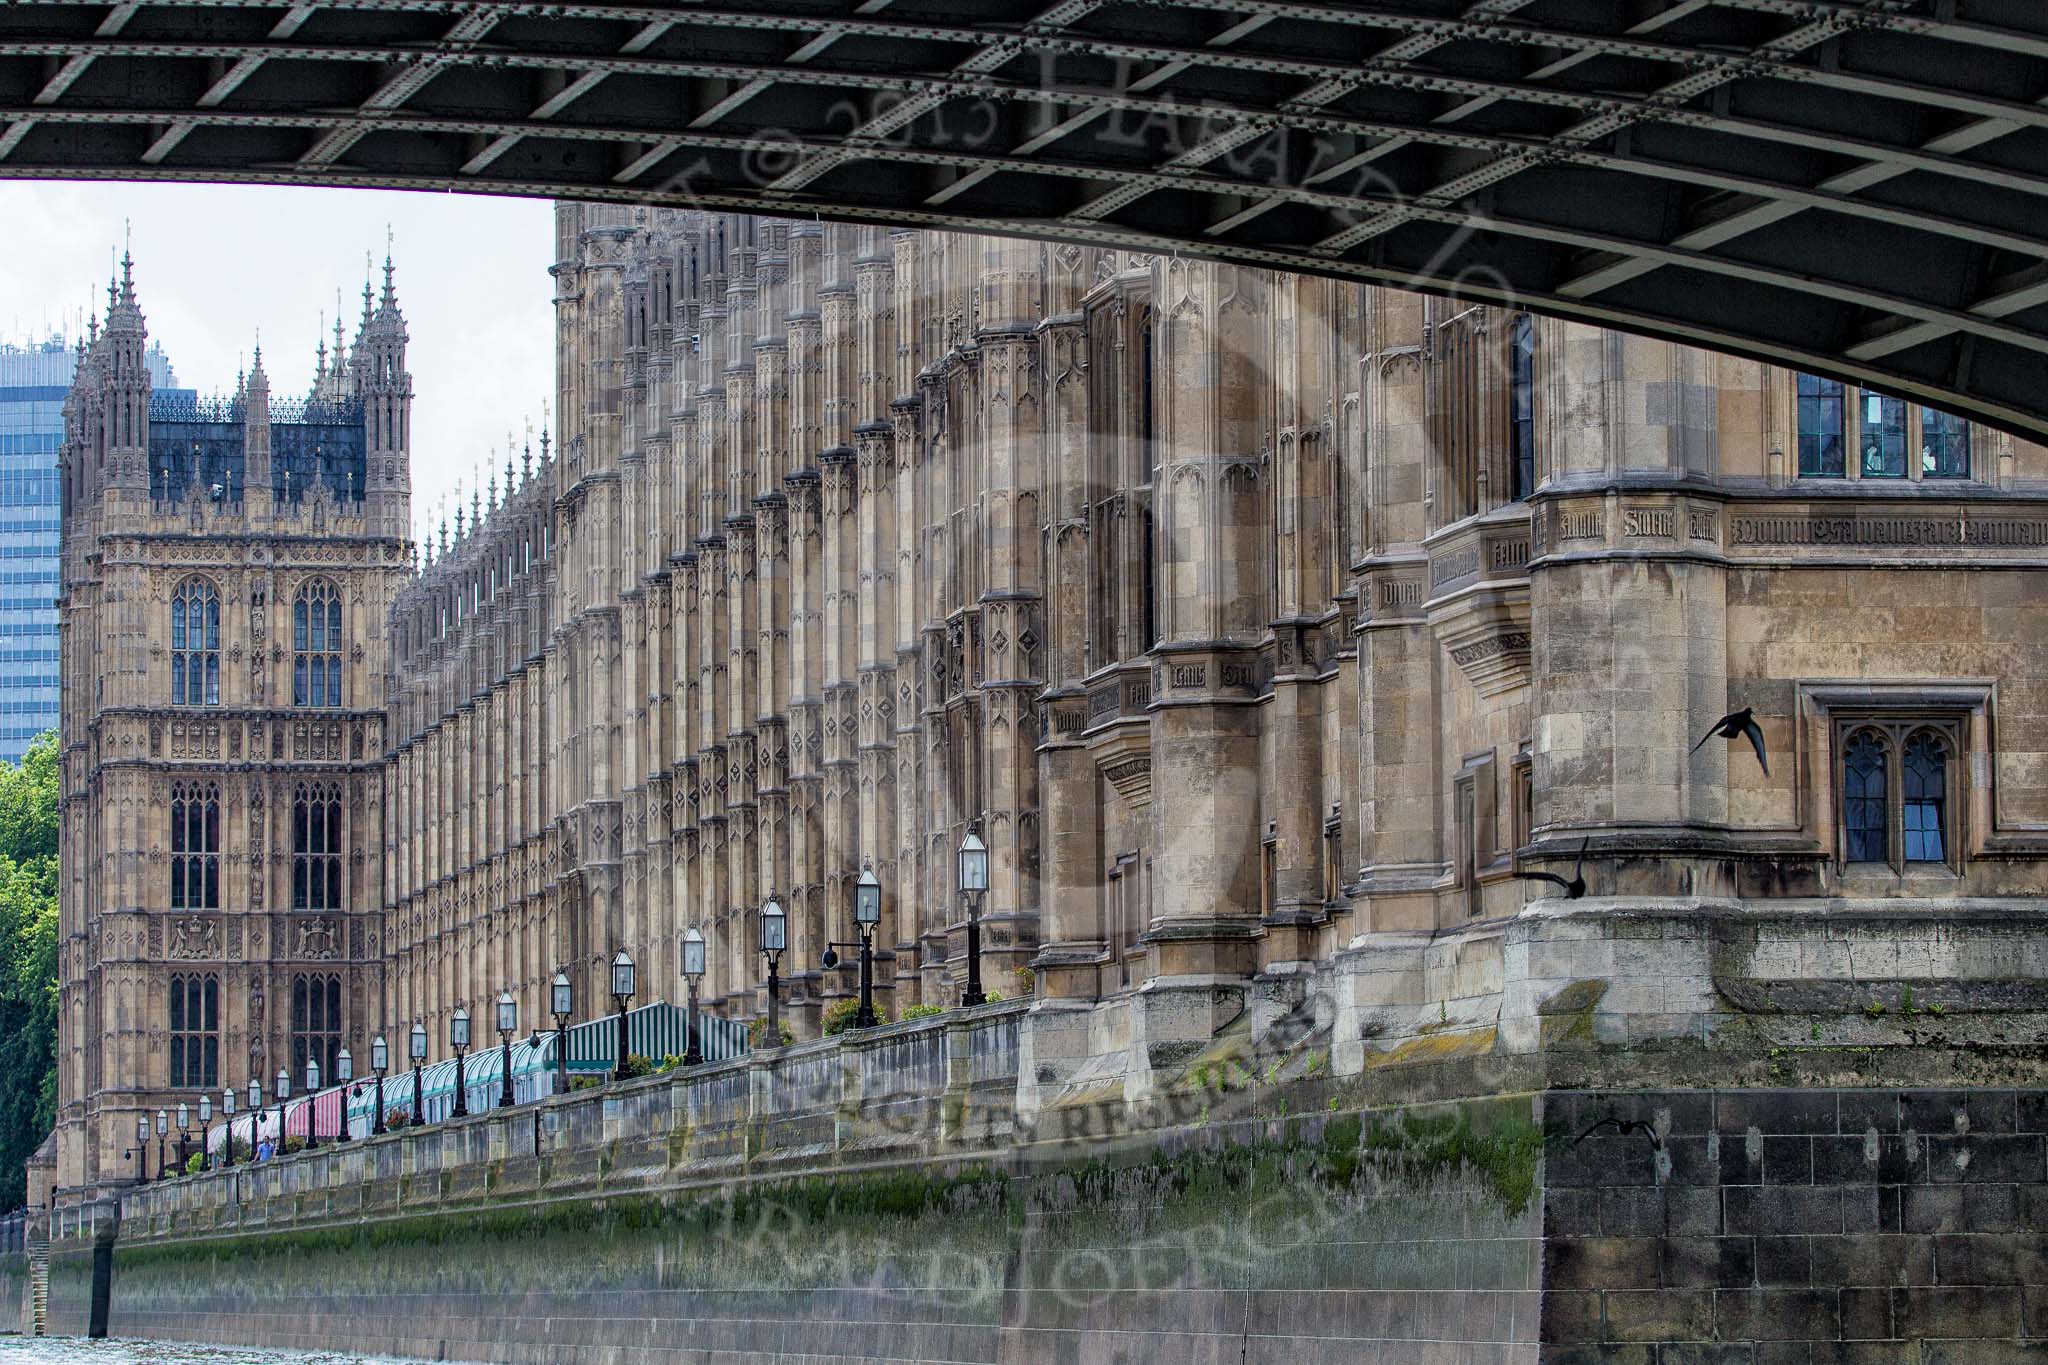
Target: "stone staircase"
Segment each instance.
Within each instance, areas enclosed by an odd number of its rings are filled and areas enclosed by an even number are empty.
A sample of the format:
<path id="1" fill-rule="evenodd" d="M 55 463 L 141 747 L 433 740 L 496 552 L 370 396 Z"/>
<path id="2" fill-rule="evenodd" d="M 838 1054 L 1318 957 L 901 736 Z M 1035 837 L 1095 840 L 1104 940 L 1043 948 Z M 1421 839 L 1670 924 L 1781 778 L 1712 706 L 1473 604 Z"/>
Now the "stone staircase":
<path id="1" fill-rule="evenodd" d="M 40 1337 L 47 1334 L 48 1301 L 49 1237 L 46 1224 L 39 1230 L 31 1228 L 26 1239 L 29 1262 L 29 1301 L 25 1308 L 23 1330 L 27 1335 Z"/>

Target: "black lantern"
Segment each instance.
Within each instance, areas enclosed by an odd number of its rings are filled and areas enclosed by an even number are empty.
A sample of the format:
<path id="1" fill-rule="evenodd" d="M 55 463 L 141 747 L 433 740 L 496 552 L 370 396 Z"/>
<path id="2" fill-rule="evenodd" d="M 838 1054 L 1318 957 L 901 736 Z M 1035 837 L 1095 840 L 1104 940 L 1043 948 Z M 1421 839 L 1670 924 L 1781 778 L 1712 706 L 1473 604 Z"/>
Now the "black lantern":
<path id="1" fill-rule="evenodd" d="M 706 950 L 704 937 L 694 925 L 685 930 L 681 946 L 682 968 L 688 991 L 688 1006 L 686 1019 L 687 1037 L 684 1061 L 685 1065 L 699 1065 L 704 1060 L 701 1046 L 698 1013 L 698 988 L 706 967 Z"/>
<path id="2" fill-rule="evenodd" d="M 854 917 L 859 936 L 858 945 L 828 942 L 821 963 L 828 971 L 840 963 L 835 948 L 857 946 L 860 951 L 860 991 L 859 1004 L 854 1020 L 854 1027 L 873 1027 L 878 1021 L 872 1003 L 872 939 L 881 917 L 881 887 L 869 861 L 865 861 L 854 888 Z"/>
<path id="3" fill-rule="evenodd" d="M 614 1080 L 624 1081 L 628 1074 L 628 1029 L 627 1012 L 635 993 L 636 977 L 635 964 L 625 949 L 621 947 L 611 961 L 611 991 L 617 1011 L 617 1047 Z"/>
<path id="4" fill-rule="evenodd" d="M 574 1011 L 574 995 L 572 983 L 566 972 L 558 969 L 550 984 L 550 999 L 551 1011 L 556 1023 L 557 1093 L 566 1093 L 568 1088 L 566 1073 L 566 1026 Z"/>
<path id="5" fill-rule="evenodd" d="M 787 917 L 781 904 L 771 890 L 760 914 L 761 949 L 768 962 L 767 988 L 768 992 L 765 1046 L 772 1049 L 780 1046 L 779 1005 L 779 958 L 787 945 Z"/>
<path id="6" fill-rule="evenodd" d="M 855 918 L 860 938 L 860 1001 L 855 1019 L 855 1027 L 874 1027 L 878 1021 L 873 1007 L 872 980 L 873 937 L 881 918 L 881 888 L 870 861 L 865 861 L 855 888 Z"/>
<path id="7" fill-rule="evenodd" d="M 375 1105 L 371 1130 L 371 1135 L 381 1135 L 386 1132 L 383 1082 L 389 1066 L 389 1050 L 385 1037 L 380 1033 L 373 1038 L 371 1052 L 372 1071 L 375 1077 Z"/>
<path id="8" fill-rule="evenodd" d="M 289 1071 L 281 1067 L 275 1079 L 275 1096 L 279 1103 L 278 1130 L 276 1153 L 282 1156 L 286 1135 L 286 1117 L 291 1084 Z"/>
<path id="9" fill-rule="evenodd" d="M 510 1051 L 510 1040 L 517 1027 L 518 1008 L 516 999 L 507 988 L 496 999 L 496 1025 L 501 1037 L 501 1061 L 502 1081 L 499 1102 L 501 1107 L 510 1107 L 514 1101 Z"/>
<path id="10" fill-rule="evenodd" d="M 409 1035 L 409 1057 L 412 1063 L 413 1077 L 413 1100 L 411 1120 L 415 1125 L 424 1121 L 421 1069 L 427 1053 L 427 1032 L 423 1023 L 415 1020 Z"/>
<path id="11" fill-rule="evenodd" d="M 170 1127 L 168 1110 L 160 1107 L 156 1116 L 156 1132 L 158 1139 L 158 1170 L 159 1180 L 168 1176 L 167 1135 Z"/>
<path id="12" fill-rule="evenodd" d="M 335 1080 L 340 1089 L 338 1109 L 338 1131 L 336 1137 L 336 1142 L 346 1142 L 350 1138 L 348 1107 L 350 1092 L 354 1079 L 353 1060 L 351 1051 L 345 1045 L 337 1054 Z"/>
<path id="13" fill-rule="evenodd" d="M 459 1005 L 450 1018 L 449 1033 L 450 1045 L 456 1059 L 455 1094 L 452 1117 L 467 1116 L 465 1054 L 471 1043 L 471 1019 L 465 1007 Z"/>
<path id="14" fill-rule="evenodd" d="M 979 915 L 989 884 L 989 853 L 979 834 L 978 822 L 971 822 L 958 852 L 958 886 L 967 907 L 967 980 L 961 1003 L 966 1006 L 979 1005 L 987 1000 L 981 984 Z"/>
<path id="15" fill-rule="evenodd" d="M 147 1183 L 146 1155 L 150 1129 L 148 1116 L 144 1114 L 137 1117 L 136 1128 L 136 1142 L 135 1153 L 137 1161 L 137 1173 L 136 1178 L 138 1183 Z"/>
<path id="16" fill-rule="evenodd" d="M 232 1086 L 224 1088 L 222 1094 L 222 1111 L 224 1132 L 223 1153 L 223 1167 L 231 1167 L 234 1163 L 234 1145 L 233 1118 L 236 1107 L 236 1092 Z"/>
<path id="17" fill-rule="evenodd" d="M 321 1070 L 317 1056 L 309 1055 L 306 1067 L 306 1085 L 307 1097 L 305 1107 L 307 1122 L 307 1133 L 306 1146 L 308 1150 L 317 1149 L 319 1142 L 317 1109 L 322 1078 Z"/>
<path id="18" fill-rule="evenodd" d="M 180 1173 L 184 1172 L 189 1162 L 190 1129 L 191 1123 L 191 1108 L 187 1102 L 179 1102 L 176 1112 L 176 1124 L 179 1135 L 178 1154 L 176 1170 Z"/>

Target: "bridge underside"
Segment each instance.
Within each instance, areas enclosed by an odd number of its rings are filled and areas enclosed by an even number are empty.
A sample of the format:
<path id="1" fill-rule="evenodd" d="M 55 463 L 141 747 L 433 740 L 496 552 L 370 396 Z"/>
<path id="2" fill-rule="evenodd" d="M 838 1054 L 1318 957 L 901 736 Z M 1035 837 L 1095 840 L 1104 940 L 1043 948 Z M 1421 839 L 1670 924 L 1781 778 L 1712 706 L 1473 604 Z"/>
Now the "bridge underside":
<path id="1" fill-rule="evenodd" d="M 596 198 L 976 229 L 1193 253 L 1495 300 L 1764 357 L 1909 394 L 2028 434 L 2048 434 L 2048 10 L 2023 0 L 1428 0 L 1342 5 L 1300 0 L 733 0 L 691 6 L 434 2 L 45 4 L 0 5 L 0 176 L 262 181 Z"/>

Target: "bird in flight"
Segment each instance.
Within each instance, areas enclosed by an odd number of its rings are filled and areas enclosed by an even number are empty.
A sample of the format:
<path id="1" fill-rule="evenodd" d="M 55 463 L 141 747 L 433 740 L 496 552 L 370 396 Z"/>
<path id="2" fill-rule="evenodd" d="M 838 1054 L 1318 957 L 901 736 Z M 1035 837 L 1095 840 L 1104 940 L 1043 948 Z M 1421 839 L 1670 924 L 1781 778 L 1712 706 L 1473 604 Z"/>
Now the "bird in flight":
<path id="1" fill-rule="evenodd" d="M 1517 878 L 1547 881 L 1563 888 L 1566 900 L 1583 898 L 1588 887 L 1583 876 L 1583 859 L 1590 842 L 1590 835 L 1582 843 L 1572 878 L 1568 880 L 1553 873 L 1538 871 L 1520 871 L 1515 874 Z"/>
<path id="2" fill-rule="evenodd" d="M 1620 1136 L 1636 1131 L 1648 1138 L 1653 1150 L 1662 1150 L 1663 1142 L 1653 1126 L 1641 1120 L 1623 1120 L 1611 1114 L 1596 1121 L 1578 1134 L 1573 1145 L 1577 1146 L 1602 1128 L 1612 1126 Z"/>
<path id="3" fill-rule="evenodd" d="M 1769 772 L 1763 733 L 1754 718 L 1752 708 L 1746 707 L 1720 719 L 1703 735 L 1690 752 L 1695 752 L 1710 738 L 1717 736 L 1730 739 L 1746 736 L 1752 744 L 1765 775 Z"/>

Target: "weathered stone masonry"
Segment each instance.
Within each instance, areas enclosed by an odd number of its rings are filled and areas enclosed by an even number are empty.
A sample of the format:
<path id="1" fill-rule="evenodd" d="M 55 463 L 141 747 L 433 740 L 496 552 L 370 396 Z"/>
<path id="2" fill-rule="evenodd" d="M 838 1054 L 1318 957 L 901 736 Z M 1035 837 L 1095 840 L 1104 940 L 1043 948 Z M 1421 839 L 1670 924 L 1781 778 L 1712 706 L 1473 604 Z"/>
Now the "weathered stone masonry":
<path id="1" fill-rule="evenodd" d="M 345 782 L 345 909 L 283 912 L 292 847 L 227 818 L 222 906 L 185 925 L 182 952 L 223 976 L 223 1079 L 293 1047 L 277 993 L 330 950 L 348 966 L 338 1035 L 362 1058 L 371 1035 L 424 1019 L 438 1050 L 448 1012 L 511 986 L 532 1022 L 556 966 L 569 966 L 586 1009 L 603 1008 L 598 965 L 623 945 L 643 964 L 643 997 L 679 998 L 676 939 L 692 923 L 711 937 L 710 1008 L 743 1017 L 763 1009 L 753 915 L 771 889 L 792 909 L 786 1016 L 804 1038 L 854 974 L 819 966 L 825 940 L 850 938 L 850 881 L 871 861 L 886 890 L 879 976 L 886 1008 L 957 999 L 966 943 L 951 854 L 974 819 L 995 852 L 982 976 L 1006 995 L 1033 981 L 1014 1099 L 1024 1117 L 1161 1091 L 1229 1025 L 1315 1027 L 1345 1077 L 1446 1057 L 1468 1067 L 1465 1090 L 1629 1083 L 1606 1049 L 1698 1049 L 1658 1085 L 1767 1084 L 1770 1049 L 1901 1047 L 1899 993 L 1942 1002 L 1940 1056 L 2010 1046 L 2034 1018 L 2048 816 L 2048 455 L 1973 428 L 1958 467 L 1936 416 L 1849 389 L 1832 418 L 1853 451 L 1837 475 L 1801 474 L 1815 421 L 1792 375 L 1758 364 L 1443 300 L 1082 247 L 567 205 L 557 210 L 558 431 L 410 565 L 405 539 L 403 322 L 373 307 L 333 401 L 361 404 L 366 487 L 159 497 L 134 424 L 149 403 L 123 359 L 141 315 L 119 299 L 76 398 L 67 592 L 68 709 L 63 1187 L 118 1183 L 134 1114 L 179 1099 L 155 1048 L 183 910 L 168 903 L 159 809 L 175 782 L 217 779 L 229 804 L 314 772 Z M 317 562 L 351 611 L 341 714 L 282 705 L 285 612 Z M 220 704 L 167 706 L 167 605 L 195 555 L 225 578 Z M 1767 775 L 1742 743 L 1691 746 L 1716 716 L 1753 706 L 1773 755 Z M 1516 869 L 1571 872 L 1584 846 L 1588 899 L 1553 901 Z M 299 435 L 246 422 L 248 460 Z M 260 1031 L 247 1016 L 252 973 L 272 1004 Z M 1884 478 L 1887 443 L 1926 446 Z"/>

